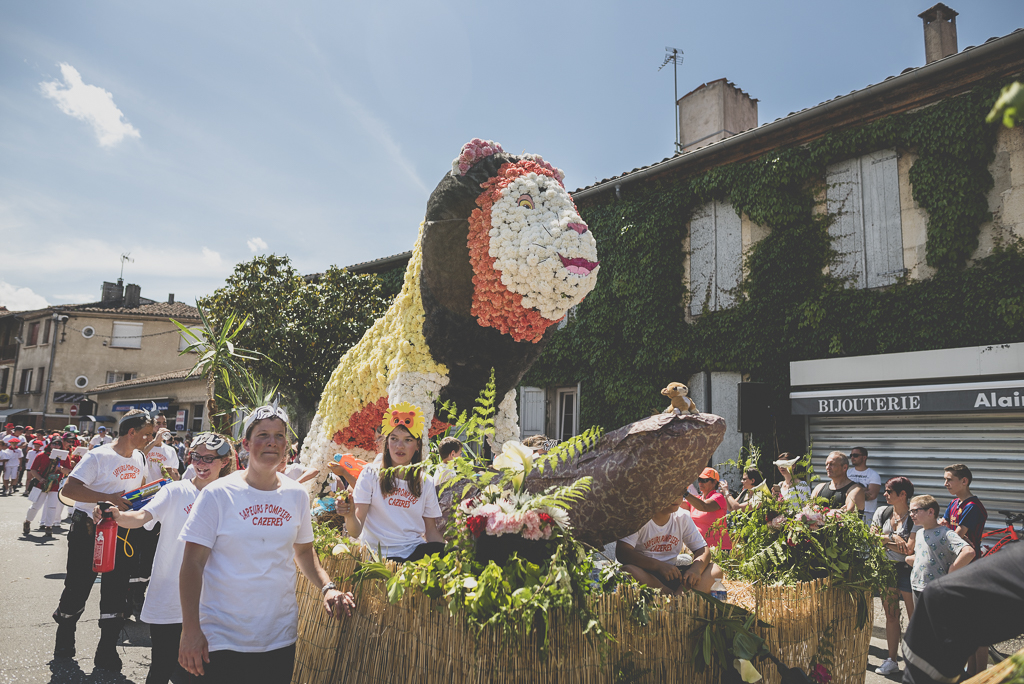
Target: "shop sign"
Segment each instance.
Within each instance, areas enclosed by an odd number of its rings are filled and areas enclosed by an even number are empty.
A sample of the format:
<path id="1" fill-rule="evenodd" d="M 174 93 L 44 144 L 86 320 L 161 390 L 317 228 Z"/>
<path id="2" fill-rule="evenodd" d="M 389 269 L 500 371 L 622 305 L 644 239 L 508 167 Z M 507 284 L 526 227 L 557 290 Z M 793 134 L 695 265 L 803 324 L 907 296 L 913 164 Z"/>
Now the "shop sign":
<path id="1" fill-rule="evenodd" d="M 856 396 L 839 392 L 831 396 L 821 392 L 813 392 L 814 397 L 791 395 L 791 406 L 793 415 L 864 415 L 953 412 L 960 413 L 1024 410 L 1024 382 L 1017 386 L 994 388 L 933 391 L 893 392 L 881 389 L 868 394 L 859 392 Z"/>
<path id="2" fill-rule="evenodd" d="M 130 402 L 125 402 L 115 403 L 111 410 L 114 412 L 127 412 L 134 409 L 140 409 L 150 411 L 154 402 L 151 399 L 150 401 Z M 158 411 L 167 411 L 169 407 L 169 402 L 165 400 L 155 402 Z"/>
<path id="3" fill-rule="evenodd" d="M 174 431 L 180 431 L 184 430 L 187 422 L 188 410 L 186 409 L 179 409 L 176 414 L 175 424 Z"/>

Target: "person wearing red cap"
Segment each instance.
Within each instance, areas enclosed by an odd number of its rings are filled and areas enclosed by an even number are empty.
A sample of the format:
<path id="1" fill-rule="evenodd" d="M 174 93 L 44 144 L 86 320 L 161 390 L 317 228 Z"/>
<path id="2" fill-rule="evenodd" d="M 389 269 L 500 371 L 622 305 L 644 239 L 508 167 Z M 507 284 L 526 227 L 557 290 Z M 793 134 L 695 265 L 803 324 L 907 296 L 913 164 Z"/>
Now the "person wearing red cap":
<path id="1" fill-rule="evenodd" d="M 725 518 L 728 511 L 728 502 L 718 490 L 720 478 L 718 471 L 708 466 L 701 473 L 697 481 L 699 492 L 695 493 L 688 490 L 684 497 L 683 505 L 689 508 L 694 522 L 709 546 L 716 547 L 725 550 L 731 550 L 732 546 L 729 536 L 725 529 Z"/>

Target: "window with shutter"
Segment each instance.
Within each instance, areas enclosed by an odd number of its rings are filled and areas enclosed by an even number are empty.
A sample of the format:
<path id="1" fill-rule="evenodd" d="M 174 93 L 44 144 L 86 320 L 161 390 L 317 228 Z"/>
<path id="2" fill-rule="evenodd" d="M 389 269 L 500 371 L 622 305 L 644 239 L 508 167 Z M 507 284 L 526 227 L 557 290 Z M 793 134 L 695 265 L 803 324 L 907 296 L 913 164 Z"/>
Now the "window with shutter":
<path id="1" fill-rule="evenodd" d="M 520 399 L 519 403 L 520 413 L 520 429 L 522 438 L 533 435 L 545 433 L 545 393 L 543 388 L 523 386 L 520 390 Z"/>
<path id="2" fill-rule="evenodd" d="M 844 160 L 827 168 L 827 211 L 837 217 L 829 228 L 834 248 L 840 254 L 832 272 L 839 277 L 849 278 L 852 286 L 858 288 L 874 288 L 893 284 L 904 272 L 902 231 L 901 226 L 897 155 L 894 150 L 881 150 L 859 158 Z"/>
<path id="3" fill-rule="evenodd" d="M 143 329 L 143 323 L 125 322 L 114 322 L 110 346 L 117 348 L 123 348 L 140 349 Z"/>
<path id="4" fill-rule="evenodd" d="M 178 352 L 180 353 L 185 351 L 187 347 L 188 347 L 196 341 L 183 333 L 179 333 L 179 339 Z M 189 330 L 197 335 L 201 335 L 203 328 L 199 327 L 190 327 Z"/>
<path id="5" fill-rule="evenodd" d="M 690 222 L 690 310 L 692 315 L 699 315 L 707 301 L 708 310 L 713 311 L 730 307 L 736 302 L 732 291 L 740 284 L 742 277 L 742 241 L 741 218 L 729 203 L 716 200 L 705 205 L 695 212 Z"/>

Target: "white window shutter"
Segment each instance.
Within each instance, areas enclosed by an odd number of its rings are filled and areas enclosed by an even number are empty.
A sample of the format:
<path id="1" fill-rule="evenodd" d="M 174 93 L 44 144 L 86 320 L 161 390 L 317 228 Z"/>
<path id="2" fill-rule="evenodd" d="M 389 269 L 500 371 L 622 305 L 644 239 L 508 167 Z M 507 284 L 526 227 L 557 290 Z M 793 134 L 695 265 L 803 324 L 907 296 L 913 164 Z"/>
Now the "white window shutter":
<path id="1" fill-rule="evenodd" d="M 715 255 L 716 244 L 715 229 L 715 212 L 714 203 L 709 203 L 695 212 L 690 223 L 690 305 L 691 315 L 700 315 L 710 288 L 709 310 L 716 310 Z"/>
<path id="2" fill-rule="evenodd" d="M 897 156 L 895 150 L 882 150 L 861 158 L 863 197 L 866 288 L 892 285 L 903 271 L 903 247 L 900 211 Z"/>
<path id="3" fill-rule="evenodd" d="M 142 336 L 143 324 L 131 322 L 114 322 L 112 332 L 110 347 L 140 349 Z"/>
<path id="4" fill-rule="evenodd" d="M 717 305 L 715 309 L 724 309 L 735 305 L 735 296 L 729 291 L 738 287 L 742 277 L 742 241 L 741 218 L 730 203 L 715 201 L 716 265 Z"/>
<path id="5" fill-rule="evenodd" d="M 864 238 L 860 159 L 850 159 L 830 166 L 827 170 L 827 211 L 831 214 L 838 214 L 829 228 L 835 250 L 839 253 L 838 260 L 833 269 L 837 277 L 852 278 L 855 287 L 860 288 L 865 287 L 864 274 Z"/>
<path id="6" fill-rule="evenodd" d="M 545 393 L 543 388 L 524 386 L 520 388 L 521 394 L 519 403 L 521 436 L 524 438 L 532 435 L 543 434 L 545 429 Z"/>

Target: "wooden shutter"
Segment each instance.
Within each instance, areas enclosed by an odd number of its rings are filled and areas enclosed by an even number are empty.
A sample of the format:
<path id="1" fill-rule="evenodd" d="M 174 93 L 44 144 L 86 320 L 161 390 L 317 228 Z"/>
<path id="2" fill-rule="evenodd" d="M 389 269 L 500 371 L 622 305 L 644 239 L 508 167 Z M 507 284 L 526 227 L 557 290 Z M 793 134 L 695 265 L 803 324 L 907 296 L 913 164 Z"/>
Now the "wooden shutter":
<path id="1" fill-rule="evenodd" d="M 878 287 L 893 284 L 903 271 L 903 248 L 899 196 L 897 156 L 895 150 L 882 150 L 834 164 L 827 169 L 827 211 L 838 215 L 829 230 L 835 248 L 840 254 L 832 272 L 839 277 L 849 277 L 855 288 Z"/>
<path id="2" fill-rule="evenodd" d="M 523 386 L 520 390 L 520 424 L 521 434 L 524 438 L 532 435 L 543 434 L 545 429 L 545 393 L 543 388 Z"/>
<path id="3" fill-rule="evenodd" d="M 740 284 L 742 277 L 742 241 L 741 218 L 729 203 L 715 200 L 695 211 L 690 224 L 690 303 L 691 315 L 699 315 L 707 299 L 710 312 L 732 306 L 736 298 L 729 292 Z"/>

